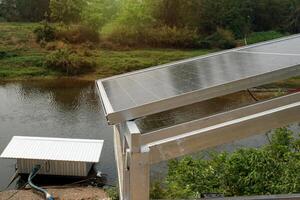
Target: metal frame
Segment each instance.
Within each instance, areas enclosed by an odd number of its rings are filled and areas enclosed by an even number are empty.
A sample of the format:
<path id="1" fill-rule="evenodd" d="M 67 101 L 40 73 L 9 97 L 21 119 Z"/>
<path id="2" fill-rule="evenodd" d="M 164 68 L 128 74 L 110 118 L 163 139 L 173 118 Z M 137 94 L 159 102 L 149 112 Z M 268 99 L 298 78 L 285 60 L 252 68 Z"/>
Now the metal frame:
<path id="1" fill-rule="evenodd" d="M 268 100 L 261 102 L 254 103 L 254 104 L 235 109 L 227 112 L 222 112 L 214 115 L 180 124 L 165 128 L 150 132 L 142 134 L 141 141 L 141 145 L 149 144 L 154 142 L 172 137 L 189 132 L 222 123 L 232 120 L 255 114 L 261 112 L 271 109 L 290 104 L 300 102 L 300 93 L 296 93 L 288 95 Z"/>
<path id="2" fill-rule="evenodd" d="M 287 125 L 291 123 L 298 122 L 300 118 L 300 93 L 293 94 L 259 103 L 197 120 L 174 126 L 154 132 L 142 134 L 134 121 L 128 121 L 114 126 L 115 138 L 115 146 L 119 177 L 121 199 L 126 200 L 149 200 L 150 176 L 150 166 L 157 163 L 188 154 L 198 152 L 204 149 L 252 136 L 271 129 Z"/>
<path id="3" fill-rule="evenodd" d="M 173 66 L 178 64 L 205 58 L 212 57 L 224 54 L 261 46 L 278 42 L 294 39 L 300 37 L 300 34 L 257 44 L 225 51 L 219 52 L 204 56 L 201 56 L 172 63 L 134 72 L 99 80 L 96 82 L 99 90 L 102 102 L 104 106 L 107 119 L 110 125 L 118 124 L 123 121 L 131 120 L 148 115 L 183 106 L 210 99 L 216 97 L 232 93 L 246 89 L 262 85 L 300 75 L 300 65 L 292 66 L 282 69 L 258 75 L 219 85 L 213 87 L 182 94 L 165 99 L 154 101 L 150 103 L 118 111 L 113 110 L 113 108 L 109 100 L 102 82 L 107 80 L 111 80 L 116 78 L 123 77 L 167 67 Z M 246 52 L 244 50 L 240 53 Z"/>
<path id="4" fill-rule="evenodd" d="M 206 117 L 154 131 L 146 133 L 141 132 L 134 120 L 136 118 L 191 104 L 247 89 L 276 81 L 281 80 L 300 75 L 300 64 L 295 66 L 287 66 L 286 68 L 250 77 L 202 90 L 191 92 L 139 106 L 119 111 L 115 111 L 109 100 L 103 85 L 103 81 L 115 78 L 122 77 L 166 67 L 172 66 L 194 60 L 206 58 L 264 45 L 292 39 L 300 37 L 300 35 L 293 36 L 249 46 L 198 57 L 135 72 L 96 81 L 106 116 L 110 124 L 114 124 L 114 146 L 119 178 L 119 185 L 121 200 L 149 200 L 150 176 L 150 166 L 156 163 L 199 151 L 211 147 L 231 142 L 235 140 L 242 139 L 271 129 L 281 127 L 296 122 L 300 122 L 300 92 L 246 106 L 240 108 Z"/>

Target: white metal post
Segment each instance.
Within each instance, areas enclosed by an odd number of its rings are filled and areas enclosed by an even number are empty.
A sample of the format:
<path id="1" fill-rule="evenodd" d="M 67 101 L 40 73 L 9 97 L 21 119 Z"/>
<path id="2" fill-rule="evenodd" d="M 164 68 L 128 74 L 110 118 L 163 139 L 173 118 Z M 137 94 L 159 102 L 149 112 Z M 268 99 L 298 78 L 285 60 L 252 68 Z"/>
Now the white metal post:
<path id="1" fill-rule="evenodd" d="M 135 153 L 136 152 L 131 152 L 130 157 L 130 168 L 129 166 L 130 174 L 130 200 L 149 200 L 150 186 L 150 170 L 149 153 L 149 149 L 148 149 L 143 152 Z"/>
<path id="2" fill-rule="evenodd" d="M 150 175 L 149 148 L 142 149 L 141 142 L 141 138 L 142 136 L 140 131 L 135 122 L 130 121 L 126 123 L 127 130 L 129 133 L 129 148 L 127 151 L 127 160 L 128 164 L 127 169 L 129 172 L 129 179 L 129 192 L 130 200 L 149 200 Z"/>

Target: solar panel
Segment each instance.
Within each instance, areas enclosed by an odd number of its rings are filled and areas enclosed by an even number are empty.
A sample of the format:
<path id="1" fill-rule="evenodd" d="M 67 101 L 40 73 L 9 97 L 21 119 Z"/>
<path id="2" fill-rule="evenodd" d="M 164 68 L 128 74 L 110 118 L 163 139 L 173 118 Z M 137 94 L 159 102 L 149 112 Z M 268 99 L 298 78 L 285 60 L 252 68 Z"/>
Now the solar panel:
<path id="1" fill-rule="evenodd" d="M 147 116 L 139 118 L 135 122 L 139 129 L 142 134 L 151 132 L 159 130 L 192 121 L 196 120 L 235 109 L 257 103 L 258 101 L 260 102 L 271 99 L 271 98 L 278 97 L 276 93 L 274 92 L 264 96 L 259 94 L 259 92 L 250 92 L 258 99 L 254 99 L 248 91 L 243 91 L 232 94 L 203 101 L 181 107 Z"/>
<path id="2" fill-rule="evenodd" d="M 116 124 L 124 121 L 133 119 L 202 101 L 272 82 L 277 80 L 281 80 L 300 75 L 300 35 L 294 36 L 274 41 L 232 50 L 169 64 L 101 80 L 97 82 L 101 97 L 106 113 L 108 120 L 111 124 Z"/>

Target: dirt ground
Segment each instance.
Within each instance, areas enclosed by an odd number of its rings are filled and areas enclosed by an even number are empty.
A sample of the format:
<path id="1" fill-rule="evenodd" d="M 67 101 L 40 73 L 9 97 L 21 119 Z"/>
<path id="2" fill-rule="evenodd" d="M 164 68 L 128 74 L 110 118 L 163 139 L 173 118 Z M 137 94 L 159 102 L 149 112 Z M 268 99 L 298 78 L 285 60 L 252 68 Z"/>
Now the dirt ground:
<path id="1" fill-rule="evenodd" d="M 106 194 L 102 189 L 90 187 L 85 187 L 63 188 L 56 188 L 52 187 L 54 188 L 45 188 L 54 198 L 56 200 L 109 200 L 109 199 Z M 27 190 L 12 190 L 8 191 L 0 192 L 0 200 L 43 200 L 44 198 L 41 194 L 29 189 Z"/>

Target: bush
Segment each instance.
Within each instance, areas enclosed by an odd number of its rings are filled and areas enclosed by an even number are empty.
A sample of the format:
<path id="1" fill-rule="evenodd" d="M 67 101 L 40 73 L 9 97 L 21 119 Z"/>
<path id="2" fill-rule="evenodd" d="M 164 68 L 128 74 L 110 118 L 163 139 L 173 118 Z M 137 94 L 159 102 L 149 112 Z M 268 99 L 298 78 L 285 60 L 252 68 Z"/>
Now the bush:
<path id="1" fill-rule="evenodd" d="M 18 55 L 15 53 L 4 51 L 0 51 L 0 59 L 8 58 L 12 57 L 16 57 Z"/>
<path id="2" fill-rule="evenodd" d="M 91 72 L 94 70 L 96 64 L 95 63 L 90 61 L 83 57 L 81 57 L 77 54 L 72 52 L 71 51 L 66 49 L 61 49 L 63 50 L 58 50 L 52 53 L 46 57 L 45 65 L 49 68 L 54 70 L 59 71 L 67 75 L 77 75 L 86 73 Z"/>
<path id="3" fill-rule="evenodd" d="M 52 26 L 50 25 L 46 22 L 44 22 L 41 26 L 37 27 L 34 31 L 34 33 L 36 36 L 36 41 L 40 43 L 43 42 L 49 42 L 55 40 L 56 36 L 56 29 Z"/>
<path id="4" fill-rule="evenodd" d="M 104 38 L 105 41 L 108 42 L 114 43 L 118 45 L 134 47 L 145 46 L 144 41 L 143 35 L 144 29 L 143 31 L 138 29 L 139 28 L 128 26 L 130 27 L 128 27 L 121 25 L 115 25 L 111 24 L 110 27 L 105 27 L 103 32 Z"/>
<path id="5" fill-rule="evenodd" d="M 106 187 L 108 188 L 104 188 L 104 190 L 107 194 L 110 199 L 113 200 L 119 200 L 120 198 L 119 193 L 119 189 L 116 187 Z"/>
<path id="6" fill-rule="evenodd" d="M 276 31 L 268 31 L 266 32 L 256 32 L 252 33 L 248 36 L 247 41 L 248 44 L 252 44 L 265 41 L 279 38 L 284 36 L 286 35 Z"/>
<path id="7" fill-rule="evenodd" d="M 181 28 L 165 26 L 161 26 L 163 27 L 152 28 L 148 30 L 145 31 L 145 39 L 148 44 L 155 47 L 160 47 L 181 48 L 192 48 L 197 47 L 197 42 L 199 39 L 199 37 L 196 31 L 197 30 L 192 30 L 186 27 L 187 28 Z"/>
<path id="8" fill-rule="evenodd" d="M 205 44 L 206 45 L 209 47 L 215 48 L 226 49 L 234 48 L 237 45 L 235 41 L 234 35 L 231 31 L 219 28 L 216 33 L 213 34 L 209 36 L 203 41 L 199 44 L 201 45 Z"/>
<path id="9" fill-rule="evenodd" d="M 161 188 L 157 190 L 157 184 L 155 190 L 155 196 L 159 196 L 159 193 L 163 194 L 165 198 L 198 198 L 206 193 L 212 193 L 223 194 L 227 196 L 260 195 L 266 194 L 277 194 L 296 193 L 300 192 L 300 139 L 292 136 L 292 132 L 285 128 L 277 129 L 273 136 L 270 144 L 260 149 L 248 148 L 241 149 L 236 151 L 231 154 L 226 153 L 212 154 L 208 160 L 201 157 L 196 159 L 189 156 L 179 160 L 173 160 L 169 162 L 169 169 L 167 177 L 165 181 L 165 189 Z"/>
<path id="10" fill-rule="evenodd" d="M 143 47 L 147 46 L 154 47 L 180 48 L 192 48 L 197 47 L 197 42 L 199 39 L 197 32 L 195 30 L 191 30 L 187 28 L 181 28 L 165 26 L 159 27 L 155 27 L 147 28 L 139 30 L 138 28 L 134 27 L 117 26 L 112 29 L 108 34 L 106 34 L 105 40 L 121 45 L 125 46 L 134 47 Z"/>
<path id="11" fill-rule="evenodd" d="M 99 33 L 95 30 L 84 25 L 79 25 L 75 26 L 72 26 L 68 28 L 64 29 L 61 29 L 57 34 L 57 38 L 61 40 L 64 40 L 68 42 L 76 44 L 88 42 L 98 43 L 100 38 L 99 37 Z"/>

